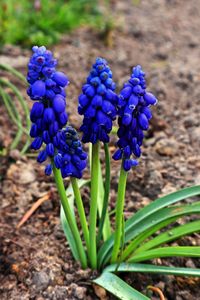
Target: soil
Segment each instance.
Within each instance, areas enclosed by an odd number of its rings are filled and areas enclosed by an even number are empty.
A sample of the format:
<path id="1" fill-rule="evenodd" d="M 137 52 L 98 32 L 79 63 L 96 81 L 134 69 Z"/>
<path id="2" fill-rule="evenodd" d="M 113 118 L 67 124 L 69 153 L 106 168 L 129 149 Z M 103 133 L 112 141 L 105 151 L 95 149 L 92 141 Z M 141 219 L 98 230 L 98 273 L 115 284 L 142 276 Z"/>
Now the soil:
<path id="1" fill-rule="evenodd" d="M 82 121 L 77 112 L 77 96 L 94 60 L 98 56 L 103 56 L 108 60 L 119 88 L 127 80 L 134 65 L 141 64 L 147 75 L 148 89 L 154 93 L 160 101 L 155 109 L 150 130 L 144 144 L 139 166 L 128 175 L 125 212 L 127 217 L 157 197 L 184 187 L 200 183 L 200 162 L 199 158 L 200 138 L 200 41 L 199 37 L 200 19 L 200 0 L 194 0 L 163 0 L 141 1 L 125 0 L 127 1 L 110 1 L 114 27 L 106 40 L 97 30 L 83 27 L 69 35 L 63 36 L 61 42 L 52 49 L 59 60 L 59 69 L 67 72 L 71 83 L 68 89 L 68 108 L 70 122 L 78 129 Z M 98 274 L 88 269 L 84 271 L 73 260 L 63 232 L 60 225 L 59 212 L 59 200 L 53 179 L 45 177 L 43 173 L 43 166 L 37 164 L 34 157 L 20 155 L 19 150 L 14 150 L 1 157 L 0 176 L 1 213 L 0 218 L 0 299 L 39 299 L 100 299 L 94 290 L 90 280 Z M 145 293 L 149 284 L 161 288 L 167 300 L 200 300 L 200 280 L 170 276 L 134 274 L 123 274 L 123 278 L 134 287 Z M 0 61 L 11 64 L 26 75 L 26 65 L 31 51 L 8 46 L 1 50 Z M 16 131 L 1 101 L 0 106 L 0 148 L 8 148 Z M 200 267 L 200 260 L 178 258 L 174 259 L 156 259 L 154 263 L 171 266 Z M 18 230 L 16 226 L 26 211 L 40 198 L 50 192 L 49 199 L 43 203 L 30 219 Z M 119 163 L 112 161 L 112 176 L 110 209 L 114 208 L 115 203 Z M 178 241 L 179 245 L 200 245 L 200 235 L 196 234 L 183 238 Z M 16 83 L 32 107 L 25 92 L 25 87 L 17 80 Z M 87 207 L 89 197 L 87 188 L 83 188 L 84 199 Z M 110 150 L 114 151 L 116 136 L 112 136 Z M 110 294 L 101 299 L 115 299 Z M 155 294 L 151 299 L 160 299 Z M 2 74 L 10 79 L 7 74 Z M 105 39 L 109 45 L 105 45 Z"/>

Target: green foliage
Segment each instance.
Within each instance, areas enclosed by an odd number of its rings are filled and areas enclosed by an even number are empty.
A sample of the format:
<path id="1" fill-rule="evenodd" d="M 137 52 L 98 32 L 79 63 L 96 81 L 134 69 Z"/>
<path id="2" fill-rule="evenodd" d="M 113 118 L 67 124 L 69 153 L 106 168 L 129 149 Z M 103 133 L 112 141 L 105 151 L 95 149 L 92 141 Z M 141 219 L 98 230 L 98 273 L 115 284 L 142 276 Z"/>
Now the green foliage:
<path id="1" fill-rule="evenodd" d="M 134 246 L 134 240 L 140 235 L 147 231 L 152 229 L 159 224 L 168 220 L 174 221 L 174 216 L 177 219 L 182 216 L 191 213 L 198 213 L 199 209 L 199 205 L 191 205 L 179 206 L 175 207 L 171 205 L 188 198 L 193 196 L 200 195 L 200 186 L 193 186 L 176 192 L 157 199 L 148 205 L 141 209 L 128 220 L 125 224 L 125 242 L 129 244 L 124 251 L 126 253 L 131 254 L 132 246 Z M 112 235 L 102 246 L 99 251 L 98 255 L 98 259 L 99 267 L 103 266 L 110 260 L 113 246 L 114 242 L 114 236 Z"/>
<path id="2" fill-rule="evenodd" d="M 103 272 L 101 276 L 94 280 L 95 283 L 101 286 L 113 294 L 118 298 L 122 300 L 151 300 L 133 288 L 114 274 L 109 272 Z"/>
<path id="3" fill-rule="evenodd" d="M 112 274 L 116 272 L 116 267 L 118 272 L 123 272 L 146 273 L 159 274 L 168 275 L 183 276 L 187 276 L 200 277 L 200 269 L 175 267 L 158 266 L 149 264 L 133 263 L 121 263 L 119 266 L 115 264 L 111 265 L 104 269 L 102 274 L 103 275 L 92 281 L 101 286 L 120 299 L 132 300 L 139 299 L 150 299 L 145 296 L 134 289 L 114 274 Z M 195 252 L 195 246 L 194 249 Z M 185 248 L 187 247 L 182 247 Z M 189 247 L 192 248 L 194 247 Z"/>
<path id="4" fill-rule="evenodd" d="M 5 106 L 7 110 L 9 116 L 13 123 L 17 126 L 17 130 L 16 135 L 10 147 L 11 150 L 18 148 L 18 146 L 22 145 L 21 141 L 24 133 L 26 136 L 26 142 L 23 146 L 21 150 L 21 154 L 24 154 L 27 150 L 30 144 L 29 130 L 30 128 L 29 109 L 27 105 L 26 101 L 17 87 L 8 80 L 0 77 L 0 98 Z M 26 80 L 23 75 L 13 68 L 7 65 L 0 64 L 0 69 L 4 70 L 12 75 L 23 83 L 26 83 Z M 19 103 L 20 109 L 20 112 L 17 105 L 13 101 L 13 95 Z M 23 122 L 21 114 L 21 110 L 22 110 L 25 116 L 25 122 Z"/>
<path id="5" fill-rule="evenodd" d="M 36 44 L 40 45 L 45 44 L 46 46 L 55 43 L 59 38 L 61 33 L 66 32 L 83 24 L 94 24 L 99 19 L 100 15 L 97 9 L 97 0 L 68 0 L 70 1 L 60 0 L 55 1 L 51 0 L 37 0 L 33 1 L 23 0 L 19 1 L 11 0 L 2 0 L 0 4 L 0 46 L 7 43 L 12 44 L 20 44 L 27 46 Z"/>
<path id="6" fill-rule="evenodd" d="M 136 291 L 130 286 L 112 273 L 121 272 L 134 272 L 162 274 L 170 275 L 170 274 L 182 276 L 195 276 L 200 277 L 200 269 L 158 266 L 147 264 L 141 264 L 140 262 L 146 261 L 157 258 L 168 257 L 200 257 L 200 246 L 170 246 L 166 244 L 188 234 L 196 233 L 200 231 L 200 219 L 168 229 L 165 229 L 169 225 L 173 225 L 178 218 L 192 214 L 200 214 L 200 202 L 196 202 L 189 204 L 178 205 L 174 206 L 173 204 L 186 199 L 192 196 L 198 196 L 200 193 L 200 186 L 193 186 L 165 196 L 158 199 L 140 210 L 125 223 L 125 248 L 121 250 L 119 257 L 122 262 L 118 264 L 119 260 L 105 268 L 101 276 L 93 281 L 121 299 L 150 299 L 140 294 L 135 294 Z M 111 258 L 114 240 L 113 235 L 103 244 L 98 253 L 99 267 L 108 263 Z M 164 228 L 164 232 L 160 234 L 159 230 Z M 155 232 L 158 235 L 154 236 Z M 161 245 L 163 247 L 157 247 Z"/>
<path id="7" fill-rule="evenodd" d="M 60 215 L 61 223 L 64 233 L 68 242 L 74 258 L 77 260 L 78 260 L 78 253 L 76 245 L 74 240 L 73 235 L 68 222 L 65 216 L 65 214 L 62 205 L 61 206 Z M 75 221 L 74 206 L 74 201 L 75 197 L 73 192 L 73 188 L 71 184 L 70 184 L 66 190 L 66 195 L 68 199 L 70 207 L 74 219 Z M 78 181 L 79 190 L 80 189 L 85 185 L 89 184 L 89 182 L 91 181 L 82 179 Z"/>

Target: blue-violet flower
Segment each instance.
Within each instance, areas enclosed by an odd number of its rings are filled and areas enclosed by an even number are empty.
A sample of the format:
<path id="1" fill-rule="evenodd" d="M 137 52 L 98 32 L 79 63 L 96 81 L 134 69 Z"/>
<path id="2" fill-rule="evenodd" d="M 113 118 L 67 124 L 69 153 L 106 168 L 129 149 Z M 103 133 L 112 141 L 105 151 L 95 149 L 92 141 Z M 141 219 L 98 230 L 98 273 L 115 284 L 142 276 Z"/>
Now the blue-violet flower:
<path id="1" fill-rule="evenodd" d="M 117 112 L 116 110 L 118 99 L 118 97 L 115 92 L 116 85 L 112 79 L 112 73 L 108 65 L 106 60 L 102 58 L 97 58 L 95 63 L 92 68 L 86 82 L 82 88 L 82 93 L 79 97 L 79 103 L 78 110 L 79 114 L 84 115 L 83 123 L 80 129 L 83 133 L 82 141 L 85 143 L 88 142 L 95 144 L 98 140 L 106 143 L 110 140 L 108 135 L 112 128 L 113 121 L 116 117 Z"/>
<path id="2" fill-rule="evenodd" d="M 57 168 L 60 168 L 63 178 L 69 176 L 80 178 L 82 177 L 82 172 L 85 168 L 87 164 L 87 156 L 86 152 L 83 151 L 81 142 L 76 131 L 73 127 L 69 126 L 66 126 L 60 133 L 59 142 L 57 148 L 58 146 L 58 153 L 54 158 L 54 162 Z"/>
<path id="3" fill-rule="evenodd" d="M 118 121 L 119 127 L 117 135 L 118 135 L 119 139 L 117 143 L 119 149 L 114 153 L 113 157 L 115 160 L 119 160 L 123 157 L 123 167 L 125 171 L 129 171 L 132 166 L 136 166 L 138 162 L 135 158 L 140 157 L 141 153 L 141 146 L 143 141 L 144 135 L 143 131 L 147 130 L 149 126 L 149 120 L 151 119 L 152 115 L 150 108 L 151 105 L 156 105 L 157 101 L 156 97 L 152 94 L 146 91 L 146 87 L 145 74 L 142 70 L 141 66 L 137 65 L 139 66 L 134 67 L 131 77 L 128 82 L 124 84 L 119 96 L 118 107 Z"/>
<path id="4" fill-rule="evenodd" d="M 53 57 L 52 53 L 43 46 L 41 47 L 33 46 L 33 54 L 29 61 L 27 79 L 29 86 L 27 92 L 31 99 L 35 101 L 30 112 L 30 118 L 33 123 L 30 132 L 31 137 L 35 138 L 30 147 L 37 150 L 42 146 L 43 142 L 47 145 L 47 153 L 53 155 L 53 138 L 64 125 L 66 125 L 68 118 L 67 114 L 65 110 L 66 104 L 66 95 L 64 87 L 68 85 L 69 81 L 65 74 L 56 70 L 57 61 Z"/>
<path id="5" fill-rule="evenodd" d="M 29 62 L 27 80 L 30 85 L 27 92 L 31 99 L 35 101 L 30 112 L 30 117 L 32 124 L 30 132 L 30 136 L 34 138 L 30 148 L 37 150 L 41 148 L 44 142 L 45 148 L 39 152 L 37 160 L 40 163 L 46 161 L 48 157 L 51 159 L 51 163 L 46 166 L 45 171 L 45 175 L 51 175 L 53 167 L 52 163 L 54 161 L 55 166 L 60 169 L 63 177 L 71 176 L 79 178 L 82 176 L 82 172 L 86 165 L 87 154 L 82 149 L 81 143 L 78 138 L 75 129 L 69 126 L 62 128 L 66 125 L 68 118 L 67 114 L 65 110 L 66 106 L 66 94 L 64 88 L 68 85 L 69 81 L 64 73 L 56 71 L 57 62 L 53 57 L 52 53 L 43 46 L 41 47 L 33 46 L 33 54 Z"/>

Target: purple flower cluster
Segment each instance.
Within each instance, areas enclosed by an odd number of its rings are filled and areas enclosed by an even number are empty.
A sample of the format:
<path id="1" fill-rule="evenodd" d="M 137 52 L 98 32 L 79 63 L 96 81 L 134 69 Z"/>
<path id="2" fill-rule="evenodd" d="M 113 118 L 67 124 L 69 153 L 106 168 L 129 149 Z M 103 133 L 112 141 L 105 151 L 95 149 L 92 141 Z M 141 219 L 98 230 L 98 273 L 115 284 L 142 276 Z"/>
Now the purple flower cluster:
<path id="1" fill-rule="evenodd" d="M 151 105 L 154 105 L 158 102 L 154 95 L 146 91 L 146 87 L 145 74 L 142 70 L 141 66 L 137 65 L 133 70 L 131 77 L 128 82 L 124 84 L 119 96 L 118 109 L 118 116 L 119 114 L 118 123 L 119 124 L 118 135 L 119 139 L 117 143 L 119 149 L 114 153 L 113 158 L 116 160 L 120 160 L 123 156 L 123 166 L 125 171 L 129 171 L 132 166 L 136 166 L 138 163 L 135 158 L 140 157 L 141 153 L 141 146 L 143 141 L 144 135 L 143 131 L 146 131 L 149 127 L 149 120 L 151 119 L 152 115 L 150 108 Z"/>
<path id="2" fill-rule="evenodd" d="M 27 92 L 31 99 L 35 101 L 30 112 L 30 117 L 32 124 L 30 132 L 30 136 L 34 139 L 31 145 L 31 148 L 37 150 L 41 148 L 44 142 L 45 147 L 39 154 L 37 160 L 40 163 L 46 161 L 48 157 L 55 163 L 56 167 L 61 169 L 63 177 L 72 176 L 80 178 L 83 169 L 86 165 L 86 155 L 83 151 L 80 143 L 74 129 L 70 127 L 63 129 L 67 122 L 68 118 L 67 114 L 65 110 L 66 106 L 66 94 L 64 89 L 69 83 L 68 79 L 64 73 L 56 71 L 57 62 L 53 57 L 52 53 L 43 46 L 41 47 L 34 46 L 33 49 L 33 54 L 29 62 L 27 80 L 30 85 Z M 52 171 L 52 164 L 48 164 L 45 169 L 45 174 L 50 175 Z"/>
<path id="3" fill-rule="evenodd" d="M 70 126 L 65 127 L 60 134 L 60 138 L 58 142 L 58 155 L 54 157 L 54 160 L 56 167 L 61 169 L 61 172 L 63 177 L 72 176 L 77 178 L 81 178 L 82 176 L 82 172 L 85 168 L 87 164 L 87 154 L 83 151 L 81 142 L 80 141 L 77 133 L 75 129 Z"/>
<path id="4" fill-rule="evenodd" d="M 56 71 L 57 61 L 53 57 L 52 53 L 43 46 L 41 47 L 36 46 L 32 48 L 34 53 L 31 58 L 28 65 L 28 71 L 27 80 L 30 85 L 27 92 L 31 99 L 35 101 L 31 109 L 30 118 L 33 123 L 30 132 L 31 137 L 35 138 L 31 145 L 31 148 L 37 150 L 41 148 L 43 142 L 47 145 L 46 149 L 48 156 L 52 157 L 54 154 L 54 145 L 53 141 L 59 130 L 67 123 L 68 117 L 65 111 L 66 103 L 66 94 L 64 88 L 69 82 L 68 79 L 64 73 Z"/>
<path id="5" fill-rule="evenodd" d="M 97 58 L 95 63 L 92 68 L 86 82 L 82 88 L 82 93 L 79 97 L 79 103 L 78 110 L 79 114 L 84 115 L 83 123 L 80 129 L 83 133 L 82 141 L 85 143 L 88 142 L 95 144 L 98 140 L 108 144 L 109 140 L 109 134 L 112 128 L 112 123 L 115 118 L 117 113 L 116 106 L 118 101 L 118 97 L 115 92 L 116 85 L 112 79 L 112 73 L 108 65 L 106 60 L 102 58 Z"/>
<path id="6" fill-rule="evenodd" d="M 83 133 L 82 141 L 94 144 L 100 141 L 107 144 L 109 141 L 109 134 L 112 128 L 113 121 L 118 117 L 119 128 L 117 132 L 119 139 L 117 143 L 118 148 L 113 157 L 116 160 L 123 159 L 123 167 L 126 172 L 138 164 L 137 158 L 141 155 L 141 146 L 143 142 L 144 132 L 149 128 L 149 121 L 152 116 L 150 106 L 156 104 L 157 100 L 154 95 L 146 91 L 146 87 L 145 74 L 139 65 L 134 68 L 130 80 L 124 84 L 119 96 L 115 92 L 116 86 L 112 79 L 112 73 L 105 59 L 101 58 L 97 58 L 95 63 L 92 68 L 86 82 L 82 88 L 82 93 L 79 97 L 78 113 L 84 116 L 82 125 L 80 129 Z M 29 61 L 27 79 L 29 86 L 27 93 L 34 102 L 30 113 L 30 117 L 32 124 L 30 132 L 30 136 L 34 139 L 30 148 L 37 150 L 44 146 L 40 152 L 37 159 L 39 163 L 46 161 L 48 157 L 51 159 L 51 164 L 46 165 L 45 174 L 50 175 L 52 171 L 52 162 L 60 169 L 63 177 L 72 176 L 82 178 L 82 172 L 86 165 L 87 156 L 83 149 L 80 141 L 75 130 L 71 126 L 64 127 L 67 123 L 68 117 L 65 110 L 66 106 L 66 94 L 64 88 L 68 85 L 69 81 L 65 74 L 56 70 L 57 62 L 50 51 L 46 50 L 45 46 L 39 47 L 35 46 L 33 49 L 33 54 Z"/>
<path id="7" fill-rule="evenodd" d="M 56 168 L 60 169 L 63 178 L 70 176 L 78 178 L 82 178 L 82 172 L 85 168 L 87 164 L 87 154 L 83 151 L 82 146 L 77 134 L 76 130 L 70 126 L 67 126 L 57 133 L 56 139 L 54 144 L 56 149 L 56 153 L 53 158 Z M 47 152 L 45 148 L 40 153 L 37 160 L 41 163 L 46 160 L 47 156 Z M 51 163 L 46 166 L 45 171 L 46 176 L 52 174 L 52 165 Z"/>

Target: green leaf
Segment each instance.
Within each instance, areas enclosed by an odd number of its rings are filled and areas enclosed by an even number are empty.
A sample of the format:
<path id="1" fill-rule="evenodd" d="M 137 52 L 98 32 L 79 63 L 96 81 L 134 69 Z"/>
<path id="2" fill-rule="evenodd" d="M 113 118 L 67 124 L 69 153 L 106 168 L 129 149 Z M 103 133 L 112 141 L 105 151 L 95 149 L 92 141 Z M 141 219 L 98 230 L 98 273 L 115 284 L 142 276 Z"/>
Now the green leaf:
<path id="1" fill-rule="evenodd" d="M 0 78 L 0 83 L 7 86 L 11 89 L 18 99 L 24 111 L 26 119 L 27 127 L 28 131 L 30 128 L 31 123 L 29 114 L 29 109 L 28 105 L 26 101 L 23 97 L 21 93 L 17 87 L 16 89 L 16 86 L 9 81 L 2 78 Z"/>
<path id="2" fill-rule="evenodd" d="M 104 197 L 104 192 L 105 194 L 103 179 L 101 168 L 100 162 L 99 164 L 99 169 L 100 167 L 99 176 L 99 188 L 98 195 L 99 193 L 98 202 L 98 208 L 99 218 L 101 218 L 102 211 L 103 207 Z M 110 237 L 111 233 L 111 229 L 109 219 L 108 213 L 106 212 L 105 220 L 104 221 L 103 234 L 104 240 L 106 240 Z"/>
<path id="3" fill-rule="evenodd" d="M 183 205 L 168 207 L 162 209 L 146 218 L 143 222 L 136 224 L 131 233 L 130 231 L 126 236 L 126 241 L 128 241 L 132 238 L 136 237 L 141 233 L 147 230 L 152 228 L 161 222 L 175 217 L 177 218 L 184 215 L 188 215 L 194 213 L 200 213 L 200 202 L 198 202 L 191 205 Z M 107 262 L 107 261 L 108 260 L 104 261 Z"/>
<path id="4" fill-rule="evenodd" d="M 149 241 L 145 243 L 135 251 L 135 253 L 139 253 L 156 247 L 162 244 L 167 243 L 174 240 L 186 235 L 196 232 L 200 232 L 200 220 L 197 220 L 171 229 L 157 236 Z"/>
<path id="5" fill-rule="evenodd" d="M 21 117 L 19 112 L 16 106 L 13 102 L 13 101 L 9 95 L 0 87 L 0 93 L 2 97 L 2 99 L 6 107 L 10 117 L 15 124 L 16 124 L 18 128 L 24 132 L 27 136 L 29 136 L 29 132 L 28 129 L 24 128 L 22 123 L 21 121 Z"/>
<path id="6" fill-rule="evenodd" d="M 127 246 L 123 252 L 122 259 L 122 261 L 124 261 L 128 255 L 134 251 L 138 246 L 142 244 L 143 241 L 159 230 L 174 222 L 175 220 L 176 222 L 177 217 L 175 217 L 163 221 L 140 233 L 136 238 L 132 240 L 128 246 Z"/>
<path id="7" fill-rule="evenodd" d="M 61 204 L 60 214 L 61 224 L 65 235 L 68 242 L 73 255 L 75 259 L 75 260 L 79 260 L 79 257 L 75 242 L 71 231 L 62 206 Z M 74 217 L 75 219 L 74 210 L 74 196 L 73 189 L 71 184 L 70 183 L 68 187 L 66 190 L 66 194 L 68 198 L 70 207 Z M 78 184 L 79 188 L 80 188 L 85 185 L 86 185 L 91 181 L 89 180 L 80 179 L 79 181 L 78 179 Z"/>
<path id="8" fill-rule="evenodd" d="M 30 122 L 29 109 L 25 99 L 23 97 L 19 90 L 19 89 L 15 88 L 17 87 L 9 81 L 2 78 L 0 78 L 0 83 L 3 85 L 5 85 L 11 89 L 16 96 L 20 103 L 24 111 L 26 119 L 26 127 L 28 128 L 24 128 L 22 122 L 19 122 L 19 113 L 17 118 L 14 115 L 13 122 L 17 123 L 17 126 L 22 130 L 28 135 L 26 141 L 26 142 L 21 152 L 23 155 L 29 147 L 30 143 L 30 139 L 29 132 L 31 123 Z M 14 71 L 15 76 L 17 76 L 19 77 L 17 70 L 15 73 Z M 10 97 L 8 94 L 7 96 L 7 100 L 9 103 L 9 99 Z M 12 110 L 7 107 L 9 113 L 9 115 Z M 13 70 L 12 67 L 11 69 Z M 11 106 L 10 104 L 9 106 Z M 5 103 L 5 100 L 4 101 Z M 10 102 L 11 104 L 11 101 Z"/>
<path id="9" fill-rule="evenodd" d="M 154 201 L 140 210 L 133 216 L 129 219 L 127 220 L 126 225 L 126 231 L 127 233 L 132 231 L 132 230 L 139 221 L 147 218 L 145 217 L 149 216 L 158 211 L 162 208 L 166 207 L 179 201 L 187 199 L 188 197 L 192 197 L 198 195 L 200 195 L 200 185 L 196 186 L 195 186 L 183 189 L 160 198 Z"/>
<path id="10" fill-rule="evenodd" d="M 151 264 L 130 263 L 121 263 L 118 267 L 118 272 L 130 272 L 143 273 L 162 274 L 170 275 L 185 276 L 189 276 L 200 277 L 200 269 L 190 268 L 173 267 L 159 266 Z M 105 268 L 104 272 L 115 272 L 117 265 L 116 263 Z"/>
<path id="11" fill-rule="evenodd" d="M 128 262 L 139 262 L 151 259 L 165 257 L 174 257 L 178 256 L 191 257 L 200 257 L 200 246 L 178 246 L 176 247 L 168 247 L 158 248 L 144 252 L 134 255 L 128 259 Z"/>
<path id="12" fill-rule="evenodd" d="M 164 208 L 153 214 L 148 217 L 135 226 L 136 227 L 132 230 L 133 231 L 128 233 L 128 238 L 126 235 L 127 240 L 131 240 L 129 234 L 133 238 L 137 236 L 139 234 L 149 229 L 164 221 L 175 217 L 177 218 L 184 215 L 188 215 L 194 213 L 200 213 L 200 204 L 198 201 L 197 203 L 190 205 L 176 206 Z M 129 246 L 126 247 L 129 248 Z"/>
<path id="13" fill-rule="evenodd" d="M 110 188 L 110 155 L 109 148 L 107 143 L 105 143 L 104 146 L 105 158 L 106 168 L 104 186 L 104 193 L 103 197 L 102 210 L 100 214 L 99 213 L 100 216 L 97 239 L 97 246 L 98 246 L 101 240 L 103 229 L 104 231 L 104 239 L 108 239 L 111 234 L 111 229 L 109 220 L 108 209 L 109 198 Z M 100 171 L 101 178 L 101 182 L 99 185 L 102 189 L 102 175 Z"/>
<path id="14" fill-rule="evenodd" d="M 69 224 L 65 216 L 65 214 L 62 206 L 61 204 L 60 213 L 60 218 L 62 227 L 65 235 L 70 247 L 71 251 L 73 255 L 74 259 L 78 261 L 79 259 L 78 250 L 77 252 L 76 244 L 73 237 L 72 233 L 70 229 Z"/>
<path id="15" fill-rule="evenodd" d="M 14 68 L 9 65 L 5 64 L 0 64 L 0 69 L 4 70 L 15 76 L 21 80 L 27 85 L 27 81 L 25 77 L 22 73 L 19 72 Z"/>
<path id="16" fill-rule="evenodd" d="M 192 197 L 200 194 L 200 185 L 196 186 L 194 186 L 187 188 L 181 190 L 159 198 L 153 202 L 141 209 L 134 215 L 128 220 L 126 222 L 125 226 L 126 242 L 130 241 L 133 237 L 131 233 L 136 226 L 137 225 L 143 221 L 148 217 L 157 212 L 161 209 L 177 202 L 180 201 L 187 199 L 188 197 Z M 103 266 L 104 262 L 109 260 L 114 241 L 114 235 L 112 234 L 110 238 L 103 244 L 99 251 L 98 256 L 98 262 L 99 266 Z"/>
<path id="17" fill-rule="evenodd" d="M 109 272 L 103 272 L 101 276 L 94 280 L 92 281 L 95 283 L 99 285 L 111 293 L 118 298 L 122 300 L 149 300 L 151 299 L 147 297 L 142 294 L 136 290 L 132 288 L 132 287 L 122 280 L 117 276 L 116 275 Z"/>
<path id="18" fill-rule="evenodd" d="M 0 94 L 1 96 L 5 106 L 7 110 L 9 115 L 13 122 L 14 123 L 17 125 L 18 129 L 17 133 L 15 138 L 10 146 L 10 149 L 16 149 L 21 139 L 23 131 L 22 130 L 22 124 L 21 120 L 20 115 L 17 111 L 17 110 L 14 104 L 13 105 L 13 101 L 8 101 L 11 100 L 8 94 L 0 87 Z"/>

